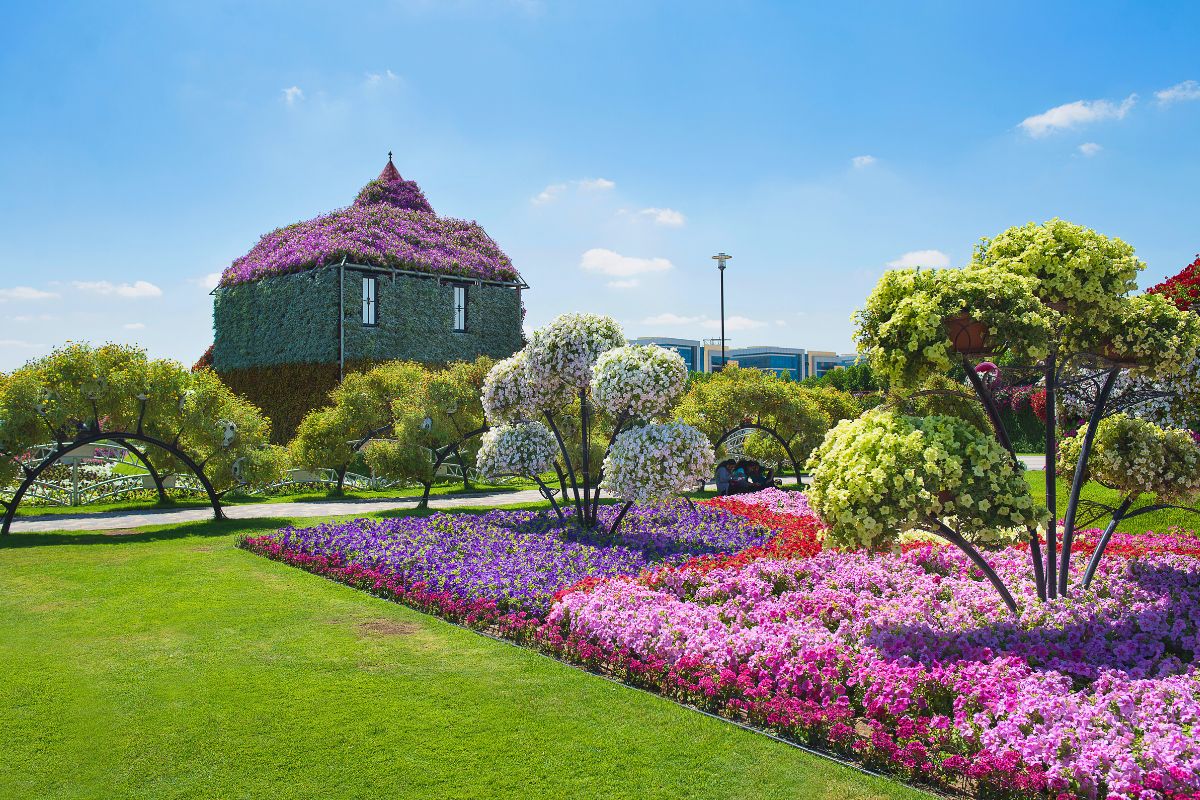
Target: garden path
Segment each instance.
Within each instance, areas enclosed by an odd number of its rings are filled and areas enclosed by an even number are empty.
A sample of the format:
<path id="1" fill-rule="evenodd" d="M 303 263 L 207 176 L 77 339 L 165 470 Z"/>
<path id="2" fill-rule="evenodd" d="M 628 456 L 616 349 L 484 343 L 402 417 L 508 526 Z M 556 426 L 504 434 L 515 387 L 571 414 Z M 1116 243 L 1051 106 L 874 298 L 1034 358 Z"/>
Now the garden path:
<path id="1" fill-rule="evenodd" d="M 113 530 L 209 520 L 213 517 L 210 506 L 171 510 L 147 510 L 32 516 L 16 518 L 10 527 L 13 533 L 29 532 Z M 401 497 L 395 498 L 275 503 L 261 503 L 225 506 L 224 514 L 231 519 L 247 519 L 269 517 L 317 517 L 362 514 L 416 506 L 419 497 Z M 542 499 L 537 489 L 439 497 L 430 497 L 429 506 L 434 509 L 448 509 L 462 507 L 499 506 L 536 502 Z"/>

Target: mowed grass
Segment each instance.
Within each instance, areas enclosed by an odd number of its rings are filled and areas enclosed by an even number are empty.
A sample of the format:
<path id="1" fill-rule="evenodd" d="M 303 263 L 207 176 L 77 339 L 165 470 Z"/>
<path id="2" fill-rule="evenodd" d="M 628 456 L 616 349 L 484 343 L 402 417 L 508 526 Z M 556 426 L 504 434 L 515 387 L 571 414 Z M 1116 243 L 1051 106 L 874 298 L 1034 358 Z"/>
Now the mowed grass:
<path id="1" fill-rule="evenodd" d="M 273 529 L 289 521 L 282 518 L 166 527 L 120 537 L 100 534 L 14 534 L 0 541 L 0 798 L 377 798 L 381 797 L 712 798 L 908 798 L 922 795 L 900 784 L 869 777 L 675 705 L 235 548 L 237 535 Z"/>
<path id="2" fill-rule="evenodd" d="M 1132 533 L 1154 532 L 1163 533 L 1174 527 L 1200 532 L 1200 515 L 1182 509 L 1164 509 L 1146 513 L 1120 523 L 1117 531 Z M 1123 494 L 1093 482 L 1087 482 L 1081 493 L 1081 500 L 1103 503 L 1113 509 L 1123 500 Z M 1035 501 L 1044 504 L 1046 497 L 1045 472 L 1029 470 L 1025 475 Z M 1059 519 L 1063 519 L 1066 512 L 1071 482 L 1060 477 L 1056 481 L 1056 503 Z M 1107 527 L 1112 516 L 1106 512 L 1101 519 L 1087 522 L 1087 509 L 1081 501 L 1079 513 L 1083 527 Z M 1130 511 L 1157 503 L 1154 495 L 1140 495 Z"/>

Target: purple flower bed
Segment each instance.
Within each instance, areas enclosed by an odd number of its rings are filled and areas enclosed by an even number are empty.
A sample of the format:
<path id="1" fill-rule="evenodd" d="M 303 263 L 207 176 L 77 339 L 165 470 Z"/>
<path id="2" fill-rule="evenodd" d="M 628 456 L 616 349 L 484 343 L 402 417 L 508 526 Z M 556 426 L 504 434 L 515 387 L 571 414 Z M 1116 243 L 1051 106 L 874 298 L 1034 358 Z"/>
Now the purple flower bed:
<path id="1" fill-rule="evenodd" d="M 556 594 L 584 580 L 636 575 L 650 565 L 679 563 L 696 554 L 734 551 L 766 541 L 771 532 L 741 517 L 718 510 L 678 503 L 670 506 L 632 509 L 613 540 L 599 533 L 581 538 L 575 528 L 544 512 L 495 510 L 483 515 L 441 514 L 376 521 L 362 520 L 304 528 L 284 528 L 270 538 L 287 552 L 331 558 L 340 565 L 360 567 L 390 576 L 407 585 L 450 594 L 461 599 L 488 599 L 496 601 L 500 609 L 545 612 Z M 599 511 L 603 530 L 618 510 L 610 506 Z"/>

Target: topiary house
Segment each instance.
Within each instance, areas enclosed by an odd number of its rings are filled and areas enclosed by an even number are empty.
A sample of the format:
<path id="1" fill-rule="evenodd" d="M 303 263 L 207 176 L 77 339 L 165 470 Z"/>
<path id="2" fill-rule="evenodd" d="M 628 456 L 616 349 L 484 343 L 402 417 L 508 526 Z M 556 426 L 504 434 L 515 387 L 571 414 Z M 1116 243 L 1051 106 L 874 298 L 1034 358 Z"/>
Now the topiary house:
<path id="1" fill-rule="evenodd" d="M 528 288 L 507 256 L 477 223 L 436 215 L 416 183 L 402 178 L 393 164 L 390 157 L 379 177 L 362 188 L 352 206 L 266 233 L 250 252 L 227 267 L 214 291 L 214 339 L 210 363 L 223 380 L 270 415 L 275 439 L 288 440 L 306 411 L 326 403 L 326 395 L 347 371 L 358 371 L 385 360 L 405 359 L 437 364 L 483 356 L 507 357 L 523 346 L 521 289 Z"/>

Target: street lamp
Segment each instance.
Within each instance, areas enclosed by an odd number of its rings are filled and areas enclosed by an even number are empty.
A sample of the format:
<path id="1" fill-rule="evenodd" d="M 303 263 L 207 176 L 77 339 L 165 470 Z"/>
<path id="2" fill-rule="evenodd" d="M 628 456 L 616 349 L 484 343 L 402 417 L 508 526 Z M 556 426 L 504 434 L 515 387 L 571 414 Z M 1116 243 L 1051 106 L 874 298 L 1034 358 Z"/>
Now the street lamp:
<path id="1" fill-rule="evenodd" d="M 727 363 L 726 350 L 725 325 L 724 300 L 724 272 L 726 268 L 726 262 L 733 257 L 723 252 L 720 252 L 716 255 L 712 256 L 712 259 L 717 261 L 720 277 L 720 336 L 721 346 L 722 370 Z"/>

